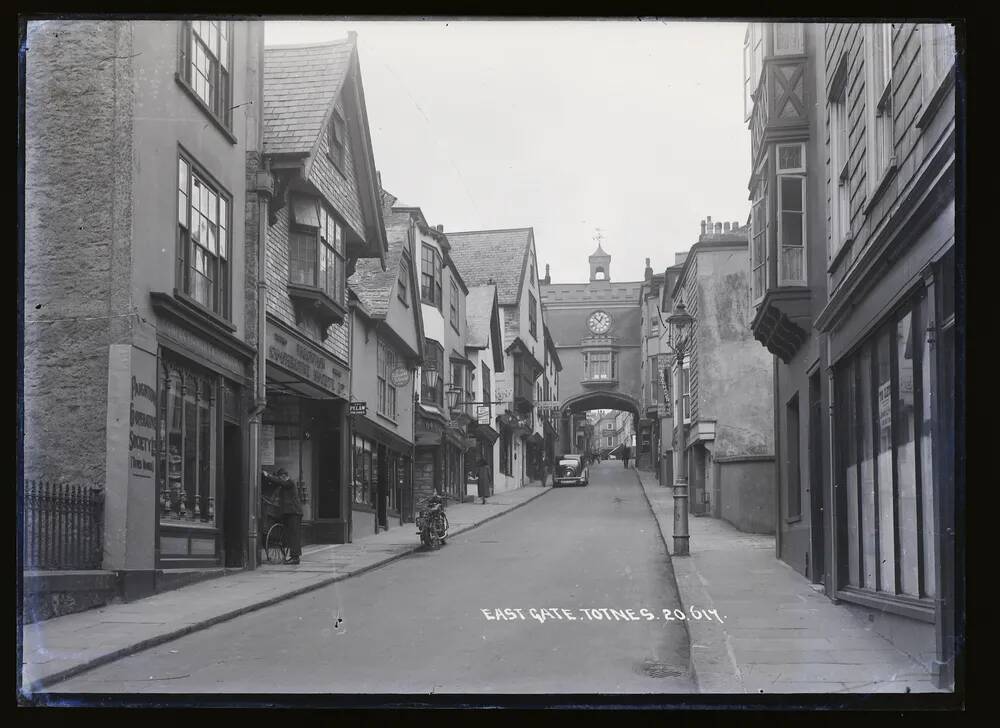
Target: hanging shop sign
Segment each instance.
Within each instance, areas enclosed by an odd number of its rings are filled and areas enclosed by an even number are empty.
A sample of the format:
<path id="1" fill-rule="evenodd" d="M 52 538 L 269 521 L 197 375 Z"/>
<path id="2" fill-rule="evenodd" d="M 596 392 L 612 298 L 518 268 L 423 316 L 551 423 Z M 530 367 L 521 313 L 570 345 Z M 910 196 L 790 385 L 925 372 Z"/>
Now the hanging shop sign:
<path id="1" fill-rule="evenodd" d="M 489 425 L 490 423 L 491 408 L 487 405 L 479 405 L 477 408 L 477 423 L 481 425 Z"/>
<path id="2" fill-rule="evenodd" d="M 367 402 L 350 402 L 350 415 L 355 416 L 367 416 Z"/>
<path id="3" fill-rule="evenodd" d="M 409 384 L 411 375 L 409 370 L 404 367 L 396 367 L 390 374 L 390 382 L 395 387 L 403 387 Z"/>
<path id="4" fill-rule="evenodd" d="M 275 465 L 275 426 L 264 424 L 261 429 L 261 465 Z"/>

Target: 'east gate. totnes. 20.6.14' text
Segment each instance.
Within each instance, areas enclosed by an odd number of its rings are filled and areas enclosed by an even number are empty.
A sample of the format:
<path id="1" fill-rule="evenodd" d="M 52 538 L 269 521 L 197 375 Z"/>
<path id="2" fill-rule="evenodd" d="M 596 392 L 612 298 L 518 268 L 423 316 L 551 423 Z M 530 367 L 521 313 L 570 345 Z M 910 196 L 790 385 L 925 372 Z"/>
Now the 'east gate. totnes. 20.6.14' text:
<path id="1" fill-rule="evenodd" d="M 665 608 L 658 610 L 647 609 L 581 608 L 572 609 L 560 608 L 505 608 L 479 609 L 487 621 L 521 621 L 534 620 L 540 623 L 551 621 L 571 622 L 578 621 L 606 621 L 610 622 L 623 621 L 699 621 L 703 620 L 724 622 L 724 616 L 720 615 L 716 609 L 703 609 L 688 606 L 687 610 Z"/>

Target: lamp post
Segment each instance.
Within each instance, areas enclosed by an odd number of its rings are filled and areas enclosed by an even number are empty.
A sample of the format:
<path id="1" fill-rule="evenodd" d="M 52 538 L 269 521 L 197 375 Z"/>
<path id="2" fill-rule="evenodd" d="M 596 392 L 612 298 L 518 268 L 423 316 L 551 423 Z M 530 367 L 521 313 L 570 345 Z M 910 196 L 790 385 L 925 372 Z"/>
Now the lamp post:
<path id="1" fill-rule="evenodd" d="M 676 439 L 675 444 L 679 451 L 678 471 L 675 475 L 673 490 L 674 510 L 673 539 L 674 543 L 673 554 L 677 556 L 689 555 L 689 532 L 688 528 L 689 502 L 687 470 L 686 442 L 683 407 L 683 392 L 679 392 L 680 397 L 678 411 L 674 411 L 675 418 L 679 419 L 679 428 L 675 428 Z M 676 356 L 677 365 L 682 377 L 684 359 L 689 343 L 691 330 L 694 319 L 686 310 L 682 299 L 677 305 L 675 310 L 666 320 L 668 331 L 667 345 Z"/>

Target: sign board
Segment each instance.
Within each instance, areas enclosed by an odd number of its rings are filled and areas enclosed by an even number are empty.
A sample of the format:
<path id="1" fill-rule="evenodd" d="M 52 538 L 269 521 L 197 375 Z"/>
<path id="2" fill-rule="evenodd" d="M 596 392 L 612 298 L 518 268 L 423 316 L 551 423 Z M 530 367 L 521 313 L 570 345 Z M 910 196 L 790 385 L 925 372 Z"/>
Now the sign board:
<path id="1" fill-rule="evenodd" d="M 395 387 L 403 387 L 409 384 L 410 380 L 410 371 L 404 367 L 398 367 L 393 369 L 390 375 L 390 383 Z"/>
<path id="2" fill-rule="evenodd" d="M 540 400 L 535 403 L 539 408 L 544 409 L 558 409 L 561 403 L 557 400 Z"/>
<path id="3" fill-rule="evenodd" d="M 333 360 L 333 358 L 314 345 L 299 341 L 292 340 L 274 325 L 268 321 L 267 360 L 283 369 L 296 375 L 303 380 L 324 390 L 345 397 L 347 393 L 347 370 Z"/>
<path id="4" fill-rule="evenodd" d="M 131 396 L 129 411 L 129 459 L 131 475 L 146 478 L 152 478 L 154 474 L 154 457 L 157 422 L 156 371 L 155 360 L 149 357 L 137 358 L 133 363 L 133 373 L 130 384 Z"/>
<path id="5" fill-rule="evenodd" d="M 261 438 L 261 465 L 275 465 L 275 425 L 262 425 Z"/>
<path id="6" fill-rule="evenodd" d="M 490 407 L 487 405 L 479 405 L 477 408 L 477 423 L 481 425 L 490 425 Z"/>
<path id="7" fill-rule="evenodd" d="M 880 385 L 878 391 L 878 401 L 880 428 L 888 431 L 891 427 L 891 391 L 890 382 L 886 381 Z"/>
<path id="8" fill-rule="evenodd" d="M 367 402 L 350 402 L 350 415 L 355 416 L 365 416 L 367 413 Z"/>

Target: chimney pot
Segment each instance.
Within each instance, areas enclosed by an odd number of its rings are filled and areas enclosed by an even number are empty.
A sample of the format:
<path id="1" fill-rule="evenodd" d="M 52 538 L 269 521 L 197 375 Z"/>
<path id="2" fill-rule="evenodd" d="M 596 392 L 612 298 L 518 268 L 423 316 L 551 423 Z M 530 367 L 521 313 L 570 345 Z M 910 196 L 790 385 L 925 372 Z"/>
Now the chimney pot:
<path id="1" fill-rule="evenodd" d="M 720 222 L 716 222 L 715 225 L 715 233 L 717 234 L 721 234 L 722 232 L 722 223 Z"/>
<path id="2" fill-rule="evenodd" d="M 726 221 L 728 222 L 724 222 L 723 227 L 723 231 L 727 233 L 729 232 L 730 228 L 730 222 Z"/>
<path id="3" fill-rule="evenodd" d="M 700 224 L 701 230 L 701 235 L 704 235 L 706 232 L 706 221 L 703 219 Z"/>
<path id="4" fill-rule="evenodd" d="M 441 224 L 439 224 L 434 227 L 440 232 L 443 232 L 444 230 L 443 225 Z"/>

